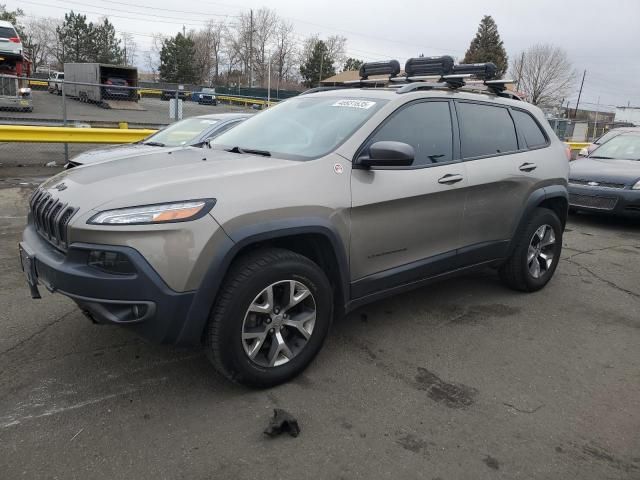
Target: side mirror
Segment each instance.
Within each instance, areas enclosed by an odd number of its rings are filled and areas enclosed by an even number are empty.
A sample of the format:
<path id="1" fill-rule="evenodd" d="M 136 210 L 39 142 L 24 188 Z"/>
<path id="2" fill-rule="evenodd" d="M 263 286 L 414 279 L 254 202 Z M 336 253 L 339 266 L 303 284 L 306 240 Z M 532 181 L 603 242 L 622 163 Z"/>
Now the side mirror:
<path id="1" fill-rule="evenodd" d="M 356 164 L 362 167 L 367 168 L 379 166 L 411 166 L 415 157 L 415 149 L 410 145 L 402 142 L 392 141 L 380 141 L 370 145 L 368 153 L 364 154 L 357 159 Z"/>

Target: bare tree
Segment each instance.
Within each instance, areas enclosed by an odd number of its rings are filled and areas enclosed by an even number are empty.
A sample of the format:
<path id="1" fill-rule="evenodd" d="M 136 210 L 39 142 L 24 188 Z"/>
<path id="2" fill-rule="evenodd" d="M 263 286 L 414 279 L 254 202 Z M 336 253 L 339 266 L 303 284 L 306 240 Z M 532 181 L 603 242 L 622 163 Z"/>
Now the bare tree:
<path id="1" fill-rule="evenodd" d="M 333 35 L 329 36 L 325 42 L 329 56 L 332 60 L 334 69 L 338 70 L 344 63 L 346 59 L 346 52 L 345 54 L 347 38 L 343 36 L 339 35 Z"/>
<path id="2" fill-rule="evenodd" d="M 24 21 L 23 30 L 23 40 L 26 51 L 33 63 L 34 69 L 41 66 L 49 65 L 55 61 L 55 47 L 57 39 L 56 31 L 56 27 L 60 25 L 60 21 L 52 18 L 30 17 Z"/>
<path id="3" fill-rule="evenodd" d="M 294 28 L 292 23 L 282 19 L 279 23 L 275 35 L 275 50 L 273 56 L 273 66 L 276 70 L 278 85 L 290 79 L 294 70 L 297 50 L 297 45 L 294 38 Z"/>
<path id="4" fill-rule="evenodd" d="M 268 63 L 270 60 L 270 50 L 276 34 L 279 21 L 279 19 L 275 11 L 267 8 L 260 8 L 254 15 L 254 20 L 253 25 L 254 29 L 253 42 L 253 61 L 255 76 L 259 84 L 265 87 L 265 81 L 267 77 Z"/>
<path id="5" fill-rule="evenodd" d="M 250 83 L 249 75 L 250 57 L 250 46 L 252 35 L 251 21 L 249 13 L 243 12 L 239 16 L 235 23 L 228 28 L 225 37 L 226 48 L 228 57 L 233 59 L 233 64 L 245 77 L 248 83 Z M 229 72 L 233 69 L 230 64 Z"/>
<path id="6" fill-rule="evenodd" d="M 517 82 L 517 90 L 525 94 L 528 101 L 536 105 L 545 107 L 556 106 L 567 95 L 575 80 L 575 73 L 567 54 L 562 48 L 547 44 L 539 44 L 531 47 L 516 56 L 511 66 L 512 75 Z"/>
<path id="7" fill-rule="evenodd" d="M 158 78 L 158 74 L 160 62 L 160 53 L 162 49 L 162 45 L 165 38 L 163 34 L 158 33 L 154 33 L 152 37 L 152 41 L 151 46 L 149 50 L 145 50 L 143 54 L 144 64 L 149 71 L 152 75 L 154 81 Z"/>
<path id="8" fill-rule="evenodd" d="M 134 65 L 136 60 L 137 52 L 137 43 L 135 42 L 133 34 L 126 32 L 121 33 L 122 44 L 124 63 L 126 65 Z"/>
<path id="9" fill-rule="evenodd" d="M 195 60 L 199 73 L 201 83 L 209 84 L 218 79 L 219 75 L 221 59 L 223 35 L 226 26 L 222 23 L 216 23 L 210 20 L 202 30 L 190 32 L 190 36 L 193 40 L 195 45 Z"/>

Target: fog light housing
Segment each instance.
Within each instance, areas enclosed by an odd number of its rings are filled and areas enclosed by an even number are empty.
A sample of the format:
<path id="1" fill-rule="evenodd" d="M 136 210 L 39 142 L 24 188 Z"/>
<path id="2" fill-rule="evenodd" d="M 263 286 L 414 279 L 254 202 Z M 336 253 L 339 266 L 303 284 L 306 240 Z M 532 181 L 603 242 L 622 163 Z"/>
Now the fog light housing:
<path id="1" fill-rule="evenodd" d="M 87 264 L 92 267 L 111 274 L 124 275 L 130 275 L 136 273 L 134 266 L 124 254 L 117 252 L 109 251 L 91 250 L 88 255 Z"/>

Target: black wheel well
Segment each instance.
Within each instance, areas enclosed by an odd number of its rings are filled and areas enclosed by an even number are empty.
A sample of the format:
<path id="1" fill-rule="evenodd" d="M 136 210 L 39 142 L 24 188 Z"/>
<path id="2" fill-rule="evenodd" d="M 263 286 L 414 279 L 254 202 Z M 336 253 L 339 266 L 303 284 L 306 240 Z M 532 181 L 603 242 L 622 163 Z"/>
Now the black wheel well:
<path id="1" fill-rule="evenodd" d="M 546 208 L 553 211 L 557 215 L 561 222 L 563 228 L 565 227 L 567 219 L 568 213 L 568 200 L 564 197 L 551 197 L 553 198 L 548 198 L 542 201 L 537 207 Z"/>
<path id="2" fill-rule="evenodd" d="M 338 259 L 332 243 L 325 235 L 318 233 L 299 233 L 301 234 L 288 235 L 260 241 L 246 245 L 234 255 L 234 260 L 251 251 L 262 248 L 281 248 L 289 250 L 304 256 L 318 265 L 324 272 L 333 287 L 334 293 L 334 311 L 339 317 L 344 311 L 346 300 L 343 289 L 344 286 Z"/>

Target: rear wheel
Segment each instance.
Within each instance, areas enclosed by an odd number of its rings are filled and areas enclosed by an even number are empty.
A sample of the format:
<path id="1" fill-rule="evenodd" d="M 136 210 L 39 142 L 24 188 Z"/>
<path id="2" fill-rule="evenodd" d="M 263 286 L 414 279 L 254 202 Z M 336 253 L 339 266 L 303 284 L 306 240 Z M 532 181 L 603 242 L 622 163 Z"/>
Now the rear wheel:
<path id="1" fill-rule="evenodd" d="M 560 220 L 553 211 L 543 208 L 538 208 L 534 212 L 526 226 L 518 238 L 514 239 L 516 244 L 511 256 L 499 270 L 501 278 L 506 285 L 516 290 L 531 292 L 536 291 L 544 287 L 552 277 L 557 267 L 561 255 L 563 229 Z"/>
<path id="2" fill-rule="evenodd" d="M 258 250 L 242 257 L 233 264 L 226 278 L 209 321 L 206 336 L 206 351 L 215 368 L 232 381 L 255 387 L 269 387 L 285 382 L 303 371 L 319 351 L 326 337 L 332 318 L 332 289 L 323 271 L 308 258 L 287 250 L 271 248 Z"/>

